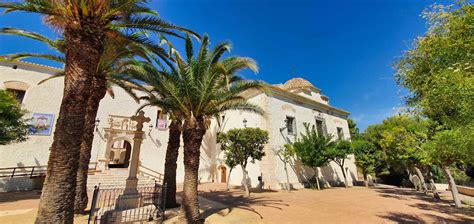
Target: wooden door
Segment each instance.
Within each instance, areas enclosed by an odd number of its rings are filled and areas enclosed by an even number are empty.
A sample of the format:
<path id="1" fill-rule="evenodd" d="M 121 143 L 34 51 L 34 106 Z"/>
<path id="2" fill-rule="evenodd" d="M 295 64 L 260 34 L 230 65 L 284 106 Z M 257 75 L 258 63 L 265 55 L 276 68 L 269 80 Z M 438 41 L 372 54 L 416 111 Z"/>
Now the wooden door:
<path id="1" fill-rule="evenodd" d="M 226 168 L 225 166 L 221 166 L 220 171 L 221 169 L 221 176 L 220 180 L 221 178 L 221 183 L 226 183 L 227 181 Z"/>

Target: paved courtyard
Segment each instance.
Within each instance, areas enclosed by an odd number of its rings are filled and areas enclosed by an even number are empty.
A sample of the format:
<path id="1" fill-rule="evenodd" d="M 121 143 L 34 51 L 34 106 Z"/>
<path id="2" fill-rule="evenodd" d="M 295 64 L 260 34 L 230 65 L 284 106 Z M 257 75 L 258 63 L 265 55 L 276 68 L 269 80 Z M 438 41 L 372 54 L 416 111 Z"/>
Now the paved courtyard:
<path id="1" fill-rule="evenodd" d="M 368 189 L 361 187 L 328 189 L 321 191 L 302 189 L 291 193 L 274 191 L 253 192 L 250 198 L 245 198 L 240 189 L 225 190 L 225 184 L 201 184 L 200 193 L 202 208 L 205 213 L 207 223 L 354 223 L 442 223 L 446 222 L 453 223 L 474 223 L 474 206 L 456 209 L 452 208 L 448 201 L 434 202 L 431 198 L 420 193 L 416 193 L 409 189 L 402 189 L 390 187 Z M 39 192 L 22 192 L 18 193 L 0 193 L 0 223 L 33 223 L 39 199 Z M 80 216 L 75 218 L 75 223 L 86 223 L 87 216 Z M 447 191 L 442 195 L 445 200 L 450 199 Z"/>

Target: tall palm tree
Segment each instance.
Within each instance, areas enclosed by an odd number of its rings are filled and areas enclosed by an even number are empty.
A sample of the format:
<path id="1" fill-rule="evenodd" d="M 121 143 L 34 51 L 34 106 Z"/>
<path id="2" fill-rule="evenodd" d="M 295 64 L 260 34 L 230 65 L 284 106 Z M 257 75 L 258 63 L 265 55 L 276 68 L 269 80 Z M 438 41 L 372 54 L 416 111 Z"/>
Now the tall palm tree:
<path id="1" fill-rule="evenodd" d="M 91 95 L 90 86 L 96 86 L 100 88 L 105 88 L 106 79 L 96 72 L 100 59 L 104 51 L 107 39 L 112 39 L 124 36 L 127 31 L 148 30 L 174 35 L 179 35 L 173 30 L 178 30 L 186 32 L 193 32 L 186 29 L 169 24 L 157 17 L 156 12 L 145 5 L 146 0 L 106 0 L 102 1 L 96 0 L 26 0 L 20 3 L 0 3 L 0 8 L 5 8 L 4 13 L 19 11 L 37 13 L 44 16 L 44 21 L 57 30 L 61 30 L 65 40 L 65 75 L 63 96 L 51 147 L 45 183 L 43 189 L 36 222 L 71 223 L 73 219 L 76 181 L 76 176 L 79 165 L 80 151 L 86 115 L 88 99 Z"/>
<path id="2" fill-rule="evenodd" d="M 105 49 L 98 66 L 97 72 L 107 79 L 107 87 L 97 86 L 100 82 L 93 81 L 86 111 L 85 126 L 81 144 L 79 166 L 77 174 L 77 180 L 75 206 L 75 213 L 79 214 L 84 212 L 87 206 L 88 201 L 87 188 L 87 177 L 91 155 L 91 151 L 94 134 L 95 121 L 100 101 L 105 95 L 105 90 L 114 98 L 114 93 L 111 87 L 115 85 L 120 87 L 124 90 L 133 98 L 138 102 L 138 98 L 135 94 L 134 90 L 147 91 L 138 83 L 134 82 L 128 78 L 127 73 L 138 73 L 142 71 L 141 67 L 146 65 L 150 66 L 152 62 L 161 64 L 160 59 L 164 62 L 168 63 L 169 58 L 164 49 L 159 46 L 154 44 L 139 34 L 133 34 L 126 39 L 118 41 L 114 40 L 109 40 L 106 45 Z M 53 40 L 40 34 L 23 30 L 12 28 L 4 28 L 0 30 L 0 34 L 4 34 L 15 35 L 25 37 L 43 42 L 61 54 L 18 53 L 6 55 L 7 59 L 12 60 L 16 60 L 33 57 L 46 59 L 64 63 L 64 39 Z M 64 72 L 60 72 L 40 82 L 40 84 L 53 78 L 64 77 Z M 138 61 L 137 56 L 141 58 L 146 61 Z"/>
<path id="3" fill-rule="evenodd" d="M 201 45 L 195 57 L 191 38 L 186 38 L 186 59 L 183 59 L 177 51 L 172 50 L 175 63 L 175 67 L 168 71 L 150 71 L 146 77 L 135 77 L 143 81 L 152 87 L 151 94 L 144 98 L 152 105 L 158 106 L 174 113 L 179 113 L 183 120 L 182 130 L 184 146 L 184 162 L 185 172 L 180 219 L 188 223 L 200 223 L 198 196 L 198 174 L 200 159 L 200 149 L 203 137 L 210 124 L 212 118 L 218 118 L 221 113 L 228 110 L 243 110 L 263 114 L 262 109 L 255 105 L 249 103 L 240 95 L 246 91 L 255 88 L 259 89 L 264 88 L 260 82 L 250 81 L 244 81 L 235 74 L 243 69 L 251 69 L 257 73 L 258 69 L 254 60 L 242 57 L 230 57 L 222 59 L 223 54 L 229 51 L 231 47 L 227 42 L 217 44 L 212 50 L 208 50 L 209 44 L 208 36 L 204 36 L 201 41 Z"/>

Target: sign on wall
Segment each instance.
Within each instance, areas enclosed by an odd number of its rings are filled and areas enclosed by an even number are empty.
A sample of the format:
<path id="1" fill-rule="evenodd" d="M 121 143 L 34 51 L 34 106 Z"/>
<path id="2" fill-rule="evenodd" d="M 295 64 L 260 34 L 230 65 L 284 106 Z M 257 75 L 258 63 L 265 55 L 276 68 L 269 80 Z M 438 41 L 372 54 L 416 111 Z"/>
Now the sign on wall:
<path id="1" fill-rule="evenodd" d="M 33 117 L 32 117 L 30 130 L 32 135 L 44 135 L 48 136 L 51 135 L 54 119 L 54 114 L 34 113 L 33 112 Z"/>
<path id="2" fill-rule="evenodd" d="M 157 124 L 156 126 L 158 130 L 166 130 L 167 126 L 167 120 L 163 119 L 159 119 L 157 120 Z"/>

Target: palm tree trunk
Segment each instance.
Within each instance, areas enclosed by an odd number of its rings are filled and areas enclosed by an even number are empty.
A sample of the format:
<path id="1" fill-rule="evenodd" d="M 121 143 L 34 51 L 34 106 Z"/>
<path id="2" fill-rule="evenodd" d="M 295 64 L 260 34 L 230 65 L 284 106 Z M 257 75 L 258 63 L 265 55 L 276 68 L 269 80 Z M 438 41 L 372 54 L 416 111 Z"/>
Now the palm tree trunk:
<path id="1" fill-rule="evenodd" d="M 76 214 L 82 214 L 86 210 L 88 202 L 87 187 L 87 180 L 92 147 L 94 136 L 95 121 L 99 107 L 100 101 L 105 95 L 107 90 L 105 77 L 100 77 L 98 73 L 93 79 L 90 91 L 90 98 L 89 96 L 86 112 L 84 131 L 80 148 L 80 152 L 79 167 L 77 174 L 76 180 L 77 184 L 76 188 L 75 205 L 74 209 Z"/>
<path id="2" fill-rule="evenodd" d="M 181 121 L 177 120 L 172 120 L 169 126 L 169 136 L 166 154 L 165 162 L 164 181 L 167 185 L 166 192 L 167 190 L 166 197 L 166 208 L 173 208 L 178 206 L 176 199 L 176 179 L 177 161 L 179 153 L 180 142 L 182 129 Z"/>
<path id="3" fill-rule="evenodd" d="M 198 177 L 200 158 L 200 149 L 205 132 L 205 128 L 203 118 L 194 122 L 185 121 L 183 131 L 184 153 L 184 163 L 185 173 L 183 185 L 183 192 L 181 210 L 179 218 L 182 222 L 193 224 L 198 223 L 203 223 L 199 216 L 198 187 Z"/>
<path id="4" fill-rule="evenodd" d="M 93 33 L 93 34 L 70 28 L 66 28 L 64 32 L 65 39 L 67 44 L 65 52 L 66 59 L 65 68 L 64 90 L 58 118 L 56 124 L 53 140 L 48 162 L 46 177 L 40 201 L 36 223 L 72 223 L 73 221 L 77 169 L 79 165 L 80 147 L 84 130 L 85 116 L 89 94 L 89 87 L 91 79 L 95 74 L 98 63 L 104 47 L 104 36 L 99 34 Z"/>
<path id="5" fill-rule="evenodd" d="M 460 208 L 462 204 L 459 196 L 459 192 L 458 192 L 456 184 L 453 178 L 449 169 L 449 167 L 443 167 L 443 171 L 444 171 L 448 179 L 449 186 L 450 186 L 453 198 L 455 205 L 455 207 Z"/>

